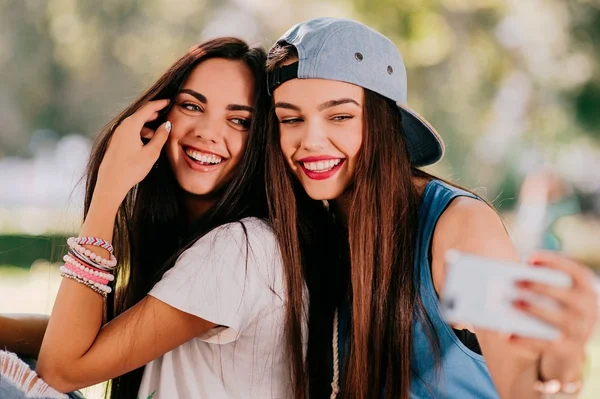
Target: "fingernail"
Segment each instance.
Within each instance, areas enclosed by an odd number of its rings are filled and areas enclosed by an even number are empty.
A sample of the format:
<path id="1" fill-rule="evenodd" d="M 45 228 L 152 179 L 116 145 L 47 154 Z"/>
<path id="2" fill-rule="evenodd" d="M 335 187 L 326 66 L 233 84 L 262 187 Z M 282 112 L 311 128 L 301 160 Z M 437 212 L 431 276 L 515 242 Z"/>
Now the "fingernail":
<path id="1" fill-rule="evenodd" d="M 537 260 L 535 256 L 533 256 L 529 258 L 528 263 L 533 266 L 539 266 L 540 264 L 538 260 Z"/>
<path id="2" fill-rule="evenodd" d="M 510 334 L 509 336 L 509 340 L 515 342 L 513 341 L 517 341 L 519 337 L 515 334 Z"/>
<path id="3" fill-rule="evenodd" d="M 165 128 L 170 134 L 172 126 L 172 125 L 170 121 L 167 121 L 165 124 Z"/>
<path id="4" fill-rule="evenodd" d="M 518 281 L 514 284 L 518 287 L 524 289 L 528 289 L 532 286 L 532 282 L 531 281 L 521 280 L 523 281 Z"/>
<path id="5" fill-rule="evenodd" d="M 513 306 L 517 307 L 518 308 L 525 309 L 529 307 L 529 303 L 527 301 L 520 299 L 513 301 Z"/>

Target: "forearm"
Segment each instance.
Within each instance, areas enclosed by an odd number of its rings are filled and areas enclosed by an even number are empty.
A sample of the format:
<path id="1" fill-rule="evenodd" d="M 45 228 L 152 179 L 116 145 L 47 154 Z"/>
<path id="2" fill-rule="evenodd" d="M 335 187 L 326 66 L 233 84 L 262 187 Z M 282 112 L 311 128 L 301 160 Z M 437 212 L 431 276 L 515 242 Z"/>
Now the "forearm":
<path id="1" fill-rule="evenodd" d="M 38 357 L 43 337 L 47 327 L 48 321 L 48 316 L 43 314 L 2 314 L 0 317 L 0 348 L 13 352 L 25 357 L 36 358 Z"/>
<path id="2" fill-rule="evenodd" d="M 102 326 L 104 306 L 104 298 L 85 285 L 70 279 L 64 278 L 60 286 L 41 347 L 39 358 L 36 371 L 52 385 L 53 381 L 69 378 L 63 374 L 69 370 L 77 369 L 77 363 L 91 347 Z M 87 217 L 79 235 L 97 237 L 110 242 L 112 238 L 114 223 L 120 200 L 104 190 L 94 194 Z M 109 255 L 106 250 L 96 247 L 88 247 L 95 253 L 105 258 Z"/>

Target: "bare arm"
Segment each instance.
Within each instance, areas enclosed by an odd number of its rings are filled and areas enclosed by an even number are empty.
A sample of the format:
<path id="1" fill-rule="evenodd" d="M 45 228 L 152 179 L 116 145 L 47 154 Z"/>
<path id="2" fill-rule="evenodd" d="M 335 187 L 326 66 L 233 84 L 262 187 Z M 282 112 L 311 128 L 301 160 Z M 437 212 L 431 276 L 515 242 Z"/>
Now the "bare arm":
<path id="1" fill-rule="evenodd" d="M 147 297 L 111 322 L 102 327 L 104 301 L 103 297 L 84 285 L 69 279 L 62 280 L 41 349 L 36 371 L 50 385 L 60 391 L 67 392 L 110 379 L 140 367 L 189 340 L 214 327 L 212 323 L 172 307 L 152 297 Z M 114 223 L 118 208 L 128 190 L 145 177 L 160 154 L 160 150 L 169 133 L 162 125 L 148 144 L 143 146 L 140 139 L 140 131 L 144 123 L 155 118 L 158 111 L 166 105 L 166 101 L 156 101 L 147 104 L 121 124 L 114 133 L 102 164 L 94 194 L 80 235 L 97 237 L 111 242 Z M 105 258 L 109 253 L 101 248 L 89 247 L 97 254 Z"/>
<path id="2" fill-rule="evenodd" d="M 434 236 L 432 251 L 433 262 L 432 267 L 434 284 L 439 293 L 443 283 L 445 271 L 444 256 L 446 251 L 451 248 L 505 260 L 518 261 L 518 256 L 497 214 L 483 202 L 468 197 L 460 197 L 453 202 L 439 220 Z M 524 399 L 539 398 L 539 394 L 535 393 L 533 389 L 534 384 L 537 379 L 537 360 L 541 353 L 534 351 L 523 351 L 516 348 L 510 343 L 506 336 L 496 332 L 477 329 L 475 331 L 488 367 L 500 396 L 507 399 L 516 397 Z"/>
<path id="3" fill-rule="evenodd" d="M 0 348 L 16 353 L 21 356 L 32 358 L 38 357 L 43 337 L 47 327 L 49 316 L 42 314 L 2 314 L 0 317 Z"/>

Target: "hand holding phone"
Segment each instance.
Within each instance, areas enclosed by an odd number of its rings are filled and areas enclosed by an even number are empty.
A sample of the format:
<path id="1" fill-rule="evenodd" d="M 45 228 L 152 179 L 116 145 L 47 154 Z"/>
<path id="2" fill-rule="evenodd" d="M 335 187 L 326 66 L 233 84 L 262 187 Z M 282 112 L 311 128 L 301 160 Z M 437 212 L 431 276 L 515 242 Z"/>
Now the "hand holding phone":
<path id="1" fill-rule="evenodd" d="M 552 340 L 560 336 L 557 328 L 543 321 L 526 314 L 514 308 L 513 302 L 518 299 L 524 299 L 533 304 L 556 309 L 558 305 L 554 300 L 521 290 L 516 286 L 516 282 L 524 280 L 568 288 L 573 282 L 569 275 L 561 271 L 518 263 L 499 260 L 482 256 L 451 250 L 446 254 L 447 274 L 441 297 L 441 311 L 448 323 L 465 323 L 481 328 L 533 338 Z"/>

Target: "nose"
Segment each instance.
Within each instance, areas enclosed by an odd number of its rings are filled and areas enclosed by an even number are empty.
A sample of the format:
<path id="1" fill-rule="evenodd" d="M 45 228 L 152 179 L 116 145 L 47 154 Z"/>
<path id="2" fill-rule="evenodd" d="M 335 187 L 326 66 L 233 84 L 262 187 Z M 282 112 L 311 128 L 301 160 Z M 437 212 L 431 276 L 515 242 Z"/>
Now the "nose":
<path id="1" fill-rule="evenodd" d="M 203 121 L 195 126 L 194 133 L 195 136 L 200 139 L 212 143 L 216 143 L 220 141 L 223 137 L 227 128 L 226 123 L 218 118 L 212 118 L 209 116 L 207 114 Z"/>
<path id="2" fill-rule="evenodd" d="M 318 151 L 323 149 L 326 147 L 327 137 L 323 128 L 323 127 L 318 124 L 313 123 L 308 125 L 304 135 L 302 139 L 302 146 L 305 150 L 310 151 Z"/>

